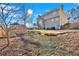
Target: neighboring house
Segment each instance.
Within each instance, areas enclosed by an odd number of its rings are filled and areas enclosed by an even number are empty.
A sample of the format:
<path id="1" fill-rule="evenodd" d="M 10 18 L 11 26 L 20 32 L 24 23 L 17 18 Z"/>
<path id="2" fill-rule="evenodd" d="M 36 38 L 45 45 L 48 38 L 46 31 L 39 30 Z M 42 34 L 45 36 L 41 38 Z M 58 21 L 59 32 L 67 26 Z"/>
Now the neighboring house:
<path id="1" fill-rule="evenodd" d="M 68 23 L 67 17 L 63 9 L 63 5 L 61 5 L 61 8 L 57 9 L 55 9 L 43 15 L 38 17 L 37 21 L 38 27 L 44 29 L 42 28 L 48 29 L 49 27 L 49 29 L 53 28 L 57 29 L 61 29 L 61 25 L 62 26 L 67 23 Z"/>
<path id="2" fill-rule="evenodd" d="M 25 25 L 16 23 L 12 23 L 14 24 L 11 24 L 9 28 L 13 30 L 22 31 L 23 30 L 27 30 L 27 27 Z"/>

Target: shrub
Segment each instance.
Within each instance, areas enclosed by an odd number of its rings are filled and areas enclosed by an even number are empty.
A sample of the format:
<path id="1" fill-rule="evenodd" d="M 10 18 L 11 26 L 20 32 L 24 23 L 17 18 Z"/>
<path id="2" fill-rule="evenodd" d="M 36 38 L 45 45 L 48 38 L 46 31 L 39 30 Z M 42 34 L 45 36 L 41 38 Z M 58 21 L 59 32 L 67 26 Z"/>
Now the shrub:
<path id="1" fill-rule="evenodd" d="M 52 50 L 54 50 L 56 46 L 55 46 L 54 42 L 50 41 L 45 41 L 43 44 L 43 48 L 51 51 Z"/>

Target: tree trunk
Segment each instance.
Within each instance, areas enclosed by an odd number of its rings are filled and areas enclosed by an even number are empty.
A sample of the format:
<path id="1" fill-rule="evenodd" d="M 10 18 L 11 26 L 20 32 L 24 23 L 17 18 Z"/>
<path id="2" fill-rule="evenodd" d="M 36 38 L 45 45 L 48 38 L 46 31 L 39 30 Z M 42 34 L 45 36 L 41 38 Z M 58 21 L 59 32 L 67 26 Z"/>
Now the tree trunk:
<path id="1" fill-rule="evenodd" d="M 24 20 L 24 25 L 26 28 L 26 20 Z"/>

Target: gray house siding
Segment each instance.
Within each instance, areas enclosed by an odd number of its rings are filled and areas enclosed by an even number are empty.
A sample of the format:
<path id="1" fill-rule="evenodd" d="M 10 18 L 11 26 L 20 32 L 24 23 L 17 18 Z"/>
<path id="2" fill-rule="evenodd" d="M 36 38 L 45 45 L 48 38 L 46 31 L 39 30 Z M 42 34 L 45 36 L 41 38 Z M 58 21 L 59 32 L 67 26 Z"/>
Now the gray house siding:
<path id="1" fill-rule="evenodd" d="M 56 29 L 60 29 L 60 24 L 59 26 L 60 21 L 59 23 L 59 18 L 56 18 L 52 19 L 48 21 L 45 23 L 45 27 L 46 29 L 49 28 L 53 28 L 54 27 Z"/>

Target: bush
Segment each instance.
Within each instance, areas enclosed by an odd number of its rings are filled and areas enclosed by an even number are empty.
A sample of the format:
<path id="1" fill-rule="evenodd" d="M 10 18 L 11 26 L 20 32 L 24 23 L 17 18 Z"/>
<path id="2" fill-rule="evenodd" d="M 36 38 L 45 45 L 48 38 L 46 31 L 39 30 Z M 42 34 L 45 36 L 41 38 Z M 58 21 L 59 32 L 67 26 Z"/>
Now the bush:
<path id="1" fill-rule="evenodd" d="M 56 47 L 54 43 L 55 42 L 49 41 L 45 41 L 43 44 L 43 48 L 51 51 L 52 49 L 53 51 Z"/>

